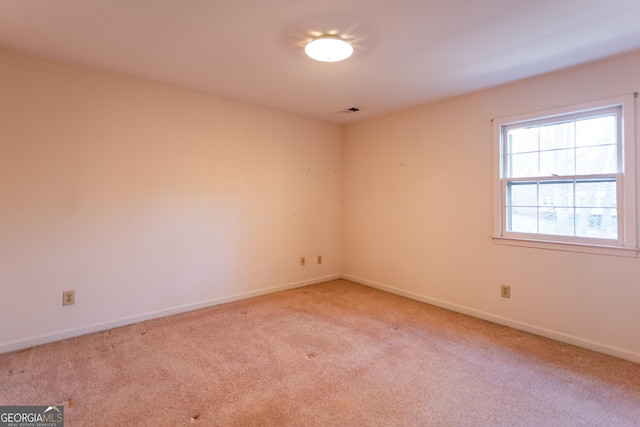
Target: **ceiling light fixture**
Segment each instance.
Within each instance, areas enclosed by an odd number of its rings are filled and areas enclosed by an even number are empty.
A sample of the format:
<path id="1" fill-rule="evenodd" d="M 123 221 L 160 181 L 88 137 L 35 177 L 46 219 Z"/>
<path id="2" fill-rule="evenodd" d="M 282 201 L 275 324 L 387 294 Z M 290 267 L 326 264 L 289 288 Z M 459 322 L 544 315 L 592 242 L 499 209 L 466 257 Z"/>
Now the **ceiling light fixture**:
<path id="1" fill-rule="evenodd" d="M 332 36 L 324 36 L 314 39 L 305 46 L 305 52 L 310 58 L 324 62 L 336 62 L 344 60 L 350 57 L 353 52 L 353 47 L 346 41 L 338 37 Z"/>

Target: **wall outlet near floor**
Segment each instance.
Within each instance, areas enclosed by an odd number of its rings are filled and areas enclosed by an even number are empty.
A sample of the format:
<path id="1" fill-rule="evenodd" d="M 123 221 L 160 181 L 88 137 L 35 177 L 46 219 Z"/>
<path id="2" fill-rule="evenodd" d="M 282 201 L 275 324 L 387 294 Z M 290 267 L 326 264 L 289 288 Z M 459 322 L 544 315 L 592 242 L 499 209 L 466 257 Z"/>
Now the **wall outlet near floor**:
<path id="1" fill-rule="evenodd" d="M 322 255 L 318 255 L 317 258 L 317 264 L 322 264 Z"/>
<path id="2" fill-rule="evenodd" d="M 501 287 L 501 296 L 504 298 L 510 298 L 510 287 L 511 286 L 502 284 Z"/>
<path id="3" fill-rule="evenodd" d="M 63 300 L 62 305 L 64 306 L 71 305 L 75 304 L 75 293 L 74 289 L 69 291 L 63 291 Z"/>
<path id="4" fill-rule="evenodd" d="M 305 261 L 305 257 L 300 257 L 300 266 L 305 266 L 306 262 Z"/>

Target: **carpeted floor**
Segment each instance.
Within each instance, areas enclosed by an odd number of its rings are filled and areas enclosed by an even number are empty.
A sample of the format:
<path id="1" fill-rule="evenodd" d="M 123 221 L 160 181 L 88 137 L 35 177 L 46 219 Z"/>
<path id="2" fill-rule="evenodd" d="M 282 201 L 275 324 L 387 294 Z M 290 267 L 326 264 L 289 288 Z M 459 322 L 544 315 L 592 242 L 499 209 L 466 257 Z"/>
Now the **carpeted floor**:
<path id="1" fill-rule="evenodd" d="M 0 405 L 64 405 L 67 426 L 322 426 L 640 426 L 640 365 L 480 320 L 342 280 L 337 280 L 155 320 L 0 355 Z"/>

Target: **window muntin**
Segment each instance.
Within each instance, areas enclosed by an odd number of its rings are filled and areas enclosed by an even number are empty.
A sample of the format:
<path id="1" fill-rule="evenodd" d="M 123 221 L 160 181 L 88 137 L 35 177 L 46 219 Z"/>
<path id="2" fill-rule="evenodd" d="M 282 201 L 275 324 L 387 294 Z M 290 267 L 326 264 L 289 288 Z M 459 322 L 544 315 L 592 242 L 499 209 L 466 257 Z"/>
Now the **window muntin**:
<path id="1" fill-rule="evenodd" d="M 576 246 L 594 246 L 636 250 L 635 201 L 635 147 L 633 97 L 619 98 L 514 117 L 495 120 L 494 125 L 499 168 L 496 177 L 496 224 L 494 238 L 499 243 L 524 245 L 530 240 L 532 246 L 554 248 L 544 245 L 570 243 L 569 250 L 587 251 Z"/>

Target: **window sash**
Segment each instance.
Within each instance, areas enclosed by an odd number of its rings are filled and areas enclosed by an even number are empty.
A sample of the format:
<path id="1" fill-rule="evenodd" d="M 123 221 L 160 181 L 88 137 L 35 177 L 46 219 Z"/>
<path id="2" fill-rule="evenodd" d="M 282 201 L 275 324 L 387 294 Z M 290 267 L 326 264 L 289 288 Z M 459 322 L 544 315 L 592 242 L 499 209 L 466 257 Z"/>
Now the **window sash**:
<path id="1" fill-rule="evenodd" d="M 587 111 L 569 113 L 515 122 L 501 126 L 501 149 L 502 157 L 501 161 L 502 167 L 501 174 L 501 178 L 511 178 L 511 174 L 508 169 L 510 164 L 509 160 L 509 156 L 514 154 L 509 151 L 508 147 L 509 143 L 508 138 L 509 132 L 516 129 L 565 123 L 574 123 L 581 120 L 612 115 L 616 117 L 616 134 L 615 138 L 616 152 L 616 169 L 613 173 L 624 171 L 623 135 L 623 127 L 622 129 L 623 116 L 622 106 L 618 105 L 594 109 Z M 538 149 L 517 154 L 537 154 L 554 151 L 559 150 L 541 150 L 538 145 Z M 529 176 L 532 178 L 546 176 L 550 176 L 554 177 L 558 175 L 543 175 L 535 174 Z M 573 149 L 581 148 L 574 145 Z"/>
<path id="2" fill-rule="evenodd" d="M 615 174 L 579 175 L 556 177 L 506 178 L 502 180 L 502 225 L 502 235 L 506 237 L 536 239 L 550 241 L 557 241 L 604 245 L 622 246 L 624 242 L 624 233 L 623 176 L 620 172 Z M 512 220 L 509 210 L 511 208 L 523 208 L 536 209 L 538 216 L 541 209 L 561 210 L 565 209 L 573 211 L 574 218 L 571 235 L 540 232 L 540 219 L 536 216 L 536 232 L 513 231 Z M 579 236 L 575 219 L 577 209 L 615 209 L 617 238 L 593 237 Z M 576 199 L 577 195 L 575 188 L 577 184 L 588 183 L 604 183 L 606 182 L 615 182 L 615 206 L 580 205 Z M 542 204 L 539 189 L 541 184 L 563 184 L 570 183 L 573 187 L 573 199 L 571 203 L 547 205 Z M 527 204 L 518 204 L 510 203 L 509 191 L 512 186 L 520 183 L 531 183 L 536 185 L 535 203 Z"/>

